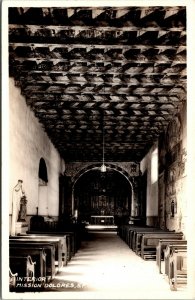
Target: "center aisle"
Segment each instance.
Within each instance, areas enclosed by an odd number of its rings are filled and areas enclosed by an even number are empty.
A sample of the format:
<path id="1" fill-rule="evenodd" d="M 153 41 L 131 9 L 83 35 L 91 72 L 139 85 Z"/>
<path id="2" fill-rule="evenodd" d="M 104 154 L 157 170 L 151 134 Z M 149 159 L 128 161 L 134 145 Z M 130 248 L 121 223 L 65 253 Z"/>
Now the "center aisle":
<path id="1" fill-rule="evenodd" d="M 186 290 L 175 291 L 171 291 L 168 283 L 162 275 L 158 273 L 158 269 L 155 261 L 145 261 L 134 253 L 120 238 L 115 232 L 94 232 L 89 234 L 86 240 L 82 242 L 81 248 L 71 260 L 66 267 L 63 267 L 62 271 L 56 275 L 56 277 L 52 283 L 54 285 L 61 285 L 61 289 L 57 287 L 50 290 L 58 292 L 56 299 L 62 291 L 67 293 L 61 298 L 74 299 L 160 299 L 187 299 Z"/>

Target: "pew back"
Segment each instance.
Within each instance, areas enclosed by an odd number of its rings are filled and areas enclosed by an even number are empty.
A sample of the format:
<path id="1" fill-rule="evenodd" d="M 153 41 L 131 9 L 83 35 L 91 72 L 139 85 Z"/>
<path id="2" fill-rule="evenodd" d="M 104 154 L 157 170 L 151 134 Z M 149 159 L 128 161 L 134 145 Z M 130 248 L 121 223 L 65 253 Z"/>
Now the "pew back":
<path id="1" fill-rule="evenodd" d="M 39 231 L 41 232 L 35 231 L 30 231 L 26 232 L 29 234 L 34 234 L 45 235 L 45 234 L 51 236 L 60 235 L 58 236 L 65 235 L 67 236 L 67 240 L 68 254 L 69 255 L 68 260 L 70 260 L 72 256 L 76 253 L 76 239 L 77 237 L 75 233 L 71 231 L 52 232 L 44 231 Z"/>
<path id="2" fill-rule="evenodd" d="M 162 273 L 161 267 L 161 263 L 164 259 L 164 250 L 168 244 L 174 243 L 174 244 L 178 245 L 182 244 L 186 245 L 187 243 L 187 241 L 182 239 L 184 237 L 178 237 L 174 239 L 161 239 L 158 241 L 158 245 L 156 247 L 156 262 L 159 269 L 159 273 Z"/>
<path id="3" fill-rule="evenodd" d="M 52 238 L 60 239 L 61 243 L 62 253 L 62 260 L 65 266 L 67 263 L 67 236 L 65 235 L 56 235 L 58 234 L 52 235 L 45 235 L 47 234 L 42 235 L 37 233 L 38 234 L 32 234 L 18 235 L 17 238 L 28 238 L 29 240 L 42 239 L 44 241 L 51 241 Z"/>
<path id="4" fill-rule="evenodd" d="M 147 233 L 142 235 L 141 240 L 141 257 L 144 259 L 149 259 L 147 258 L 156 259 L 156 248 L 159 242 L 159 240 L 164 238 L 175 239 L 181 238 L 183 237 L 183 233 L 179 232 L 158 232 L 153 233 Z"/>
<path id="5" fill-rule="evenodd" d="M 41 238 L 36 238 L 30 239 L 25 237 L 25 238 L 17 236 L 18 237 L 11 237 L 10 240 L 10 244 L 13 240 L 15 243 L 17 242 L 25 245 L 26 243 L 30 244 L 40 245 L 46 248 L 46 249 L 48 248 L 47 245 L 54 245 L 55 249 L 55 259 L 58 263 L 58 270 L 59 272 L 62 266 L 62 245 L 61 240 L 57 238 L 53 238 L 53 237 L 49 239 L 45 240 Z"/>
<path id="6" fill-rule="evenodd" d="M 36 262 L 35 267 L 35 280 L 40 277 L 46 280 L 46 253 L 43 247 L 32 245 L 23 245 L 12 243 L 11 243 L 9 247 L 9 255 L 12 256 L 16 255 L 17 256 L 26 256 L 30 255 L 32 259 L 32 260 Z"/>

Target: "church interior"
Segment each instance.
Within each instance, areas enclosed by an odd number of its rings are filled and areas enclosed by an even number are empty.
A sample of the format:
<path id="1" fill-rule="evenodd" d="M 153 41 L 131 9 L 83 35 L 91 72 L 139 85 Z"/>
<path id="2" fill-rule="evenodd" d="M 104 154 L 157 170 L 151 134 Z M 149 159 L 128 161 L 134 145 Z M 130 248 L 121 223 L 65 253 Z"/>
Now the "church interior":
<path id="1" fill-rule="evenodd" d="M 9 201 L 9 258 L 9 279 L 7 283 L 10 295 L 23 296 L 33 292 L 38 297 L 54 292 L 59 297 L 90 298 L 97 290 L 103 298 L 132 299 L 185 299 L 186 295 L 193 299 L 195 277 L 194 246 L 194 236 L 190 230 L 195 225 L 192 219 L 194 206 L 192 197 L 187 196 L 188 189 L 187 90 L 187 49 L 186 6 L 78 6 L 21 7 L 8 7 L 8 95 L 7 102 L 9 113 L 8 153 L 9 163 L 8 193 Z"/>

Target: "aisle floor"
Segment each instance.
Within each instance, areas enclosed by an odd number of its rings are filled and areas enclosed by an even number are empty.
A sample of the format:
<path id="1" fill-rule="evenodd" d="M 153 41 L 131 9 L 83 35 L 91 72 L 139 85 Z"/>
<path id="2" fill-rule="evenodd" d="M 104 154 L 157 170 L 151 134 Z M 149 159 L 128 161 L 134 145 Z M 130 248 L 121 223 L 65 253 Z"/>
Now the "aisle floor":
<path id="1" fill-rule="evenodd" d="M 50 294 L 52 290 L 57 295 L 51 299 L 61 298 L 66 299 L 153 299 L 188 299 L 187 294 L 187 289 L 185 288 L 178 291 L 171 291 L 169 284 L 162 274 L 159 274 L 157 266 L 155 261 L 145 261 L 134 253 L 120 238 L 115 232 L 90 233 L 87 239 L 83 241 L 80 249 L 71 260 L 66 267 L 63 267 L 62 271 L 56 275 L 56 277 L 50 286 Z"/>

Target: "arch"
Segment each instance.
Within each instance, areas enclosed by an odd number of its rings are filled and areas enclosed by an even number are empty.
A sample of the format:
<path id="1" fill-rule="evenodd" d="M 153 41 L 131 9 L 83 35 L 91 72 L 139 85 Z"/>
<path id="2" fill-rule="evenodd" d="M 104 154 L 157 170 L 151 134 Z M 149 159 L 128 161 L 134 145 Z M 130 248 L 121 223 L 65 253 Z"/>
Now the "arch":
<path id="1" fill-rule="evenodd" d="M 39 162 L 38 181 L 38 201 L 37 210 L 37 214 L 44 216 L 47 216 L 48 214 L 48 185 L 47 187 L 48 180 L 47 167 L 44 159 L 42 157 Z"/>
<path id="2" fill-rule="evenodd" d="M 102 173 L 98 168 L 92 168 L 85 172 L 79 177 L 74 186 L 74 207 L 75 217 L 79 217 L 79 220 L 89 221 L 92 215 L 110 215 L 114 216 L 115 222 L 116 224 L 120 224 L 121 222 L 126 223 L 128 222 L 131 215 L 132 191 L 132 187 L 126 177 L 119 172 L 111 168 L 107 168 L 107 171 Z"/>
<path id="3" fill-rule="evenodd" d="M 38 173 L 39 179 L 40 179 L 47 183 L 48 181 L 47 169 L 45 161 L 42 157 L 39 162 L 39 169 Z"/>
<path id="4" fill-rule="evenodd" d="M 132 177 L 121 167 L 112 163 L 105 163 L 106 168 L 109 169 L 119 172 L 121 175 L 125 177 L 129 184 L 131 189 L 131 217 L 137 217 L 139 214 L 137 207 L 139 206 L 138 192 L 137 183 L 134 177 L 132 175 Z M 72 212 L 73 216 L 75 213 L 75 209 L 74 205 L 75 201 L 75 192 L 74 190 L 76 182 L 80 179 L 79 178 L 87 172 L 97 169 L 100 170 L 100 168 L 102 164 L 100 163 L 91 164 L 81 169 L 76 175 L 72 177 Z"/>
<path id="5" fill-rule="evenodd" d="M 78 172 L 72 179 L 72 186 L 74 191 L 74 187 L 77 181 L 81 176 L 87 172 L 88 172 L 94 169 L 100 169 L 100 168 L 102 164 L 100 163 L 96 163 L 98 164 L 92 164 L 85 167 Z M 131 187 L 133 191 L 133 182 L 132 177 L 130 177 L 128 173 L 120 167 L 112 163 L 105 163 L 106 168 L 114 170 L 122 174 L 128 181 L 131 186 Z"/>

